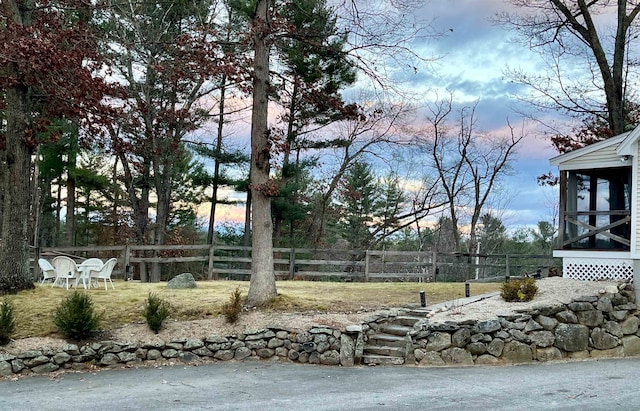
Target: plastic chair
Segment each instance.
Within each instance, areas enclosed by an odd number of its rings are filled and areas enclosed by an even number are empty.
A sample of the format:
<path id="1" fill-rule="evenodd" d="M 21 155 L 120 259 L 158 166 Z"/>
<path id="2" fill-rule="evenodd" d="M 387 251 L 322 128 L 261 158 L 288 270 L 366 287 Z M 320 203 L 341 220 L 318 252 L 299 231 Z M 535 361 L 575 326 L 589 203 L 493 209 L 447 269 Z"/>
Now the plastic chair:
<path id="1" fill-rule="evenodd" d="M 98 258 L 89 258 L 78 264 L 77 268 L 80 274 L 76 279 L 75 286 L 76 288 L 81 280 L 85 289 L 87 288 L 87 282 L 89 282 L 89 286 L 91 286 L 91 282 L 90 273 L 91 270 L 100 270 L 104 264 L 102 260 Z"/>
<path id="2" fill-rule="evenodd" d="M 40 283 L 42 284 L 46 281 L 50 280 L 54 280 L 57 276 L 57 274 L 53 266 L 45 259 L 39 258 L 38 263 L 42 273 L 42 278 Z"/>
<path id="3" fill-rule="evenodd" d="M 105 292 L 107 289 L 107 279 L 111 284 L 112 288 L 115 289 L 115 288 L 111 279 L 111 275 L 114 268 L 117 262 L 117 258 L 111 258 L 105 262 L 101 269 L 99 270 L 90 269 L 90 280 L 92 283 L 95 279 L 98 283 L 100 279 L 104 280 Z"/>
<path id="4" fill-rule="evenodd" d="M 64 256 L 58 256 L 53 259 L 51 264 L 54 268 L 56 272 L 56 278 L 51 287 L 58 285 L 62 287 L 63 283 L 65 284 L 65 288 L 69 290 L 69 281 L 77 278 L 79 274 L 76 264 L 74 260 L 68 257 Z"/>

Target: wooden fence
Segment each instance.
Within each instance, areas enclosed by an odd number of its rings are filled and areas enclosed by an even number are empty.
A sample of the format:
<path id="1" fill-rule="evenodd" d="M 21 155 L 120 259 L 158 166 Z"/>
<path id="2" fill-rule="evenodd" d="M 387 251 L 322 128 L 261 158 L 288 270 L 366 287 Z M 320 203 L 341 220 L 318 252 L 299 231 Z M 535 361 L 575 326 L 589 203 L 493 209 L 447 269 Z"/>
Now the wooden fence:
<path id="1" fill-rule="evenodd" d="M 548 269 L 557 265 L 558 261 L 547 255 L 513 255 L 497 254 L 485 255 L 432 252 L 361 250 L 335 250 L 274 248 L 274 267 L 277 279 L 325 280 L 330 281 L 413 281 L 422 282 L 445 281 L 450 282 L 502 280 L 507 276 L 517 276 L 539 272 L 546 275 Z M 249 280 L 251 273 L 251 248 L 238 246 L 180 245 L 154 246 L 123 245 L 119 246 L 98 246 L 36 249 L 34 261 L 41 257 L 48 258 L 62 254 L 71 256 L 80 261 L 85 258 L 96 257 L 104 259 L 114 257 L 119 260 L 113 274 L 115 278 L 139 279 L 143 264 L 160 263 L 162 270 L 162 279 L 166 280 L 182 272 L 190 272 L 198 279 L 222 279 Z M 34 275 L 38 277 L 37 264 L 34 264 Z"/>

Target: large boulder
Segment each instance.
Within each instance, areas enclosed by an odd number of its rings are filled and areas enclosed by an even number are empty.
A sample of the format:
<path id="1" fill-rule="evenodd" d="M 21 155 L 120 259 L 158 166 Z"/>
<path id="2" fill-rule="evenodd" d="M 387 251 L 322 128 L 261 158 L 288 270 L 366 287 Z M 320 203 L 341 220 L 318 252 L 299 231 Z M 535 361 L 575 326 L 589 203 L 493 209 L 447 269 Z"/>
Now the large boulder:
<path id="1" fill-rule="evenodd" d="M 195 279 L 191 273 L 184 273 L 179 275 L 178 275 L 171 279 L 167 284 L 167 288 L 176 289 L 183 289 L 196 288 L 197 286 Z"/>

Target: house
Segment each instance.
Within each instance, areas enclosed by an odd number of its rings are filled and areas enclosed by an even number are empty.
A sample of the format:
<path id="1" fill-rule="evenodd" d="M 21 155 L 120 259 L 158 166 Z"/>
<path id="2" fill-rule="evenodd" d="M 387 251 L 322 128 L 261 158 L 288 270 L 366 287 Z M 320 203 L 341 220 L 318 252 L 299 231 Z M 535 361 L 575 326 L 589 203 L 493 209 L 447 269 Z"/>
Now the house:
<path id="1" fill-rule="evenodd" d="M 549 163 L 560 168 L 560 191 L 558 249 L 554 251 L 554 257 L 561 257 L 563 262 L 563 277 L 585 280 L 632 280 L 635 272 L 640 278 L 640 190 L 638 178 L 639 172 L 639 150 L 640 126 L 634 130 L 559 156 L 552 158 Z"/>

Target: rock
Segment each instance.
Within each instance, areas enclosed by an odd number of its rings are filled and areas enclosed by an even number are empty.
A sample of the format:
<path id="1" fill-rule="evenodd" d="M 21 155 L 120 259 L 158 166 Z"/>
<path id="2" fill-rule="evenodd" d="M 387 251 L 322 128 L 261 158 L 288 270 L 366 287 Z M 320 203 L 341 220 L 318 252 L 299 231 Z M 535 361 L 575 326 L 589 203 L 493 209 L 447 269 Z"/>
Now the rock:
<path id="1" fill-rule="evenodd" d="M 275 352 L 273 349 L 267 348 L 261 348 L 256 350 L 256 354 L 261 358 L 269 358 L 273 356 L 274 356 Z"/>
<path id="2" fill-rule="evenodd" d="M 485 321 L 481 321 L 477 323 L 476 327 L 478 332 L 481 333 L 490 333 L 495 332 L 500 330 L 501 328 L 500 322 L 497 320 L 489 320 Z"/>
<path id="3" fill-rule="evenodd" d="M 529 338 L 532 344 L 533 343 L 538 347 L 549 347 L 553 345 L 555 341 L 555 336 L 552 332 L 544 330 L 546 331 L 535 331 L 529 334 Z"/>
<path id="4" fill-rule="evenodd" d="M 234 358 L 235 354 L 232 350 L 220 350 L 214 353 L 214 358 L 219 360 L 226 361 L 232 360 Z M 262 357 L 265 358 L 269 358 L 267 357 Z M 272 353 L 270 356 L 273 355 Z"/>
<path id="5" fill-rule="evenodd" d="M 69 362 L 71 359 L 73 357 L 66 352 L 60 352 L 55 354 L 52 358 L 52 359 L 55 364 L 60 365 Z"/>
<path id="6" fill-rule="evenodd" d="M 615 347 L 620 344 L 620 340 L 614 336 L 602 329 L 597 327 L 592 330 L 591 334 L 591 338 L 593 347 L 599 350 L 607 350 Z"/>
<path id="7" fill-rule="evenodd" d="M 640 323 L 640 319 L 634 315 L 629 317 L 620 324 L 624 335 L 634 334 L 638 331 Z"/>
<path id="8" fill-rule="evenodd" d="M 531 348 L 526 344 L 520 343 L 522 342 L 513 341 L 505 344 L 502 355 L 503 358 L 513 363 L 524 363 L 533 361 L 533 356 Z"/>
<path id="9" fill-rule="evenodd" d="M 13 372 L 12 365 L 7 361 L 0 361 L 0 376 L 9 376 L 13 374 Z"/>
<path id="10" fill-rule="evenodd" d="M 447 348 L 451 346 L 451 334 L 444 332 L 433 332 L 428 338 L 427 346 L 426 347 L 426 351 L 440 351 Z"/>
<path id="11" fill-rule="evenodd" d="M 61 367 L 53 363 L 47 363 L 45 364 L 39 365 L 35 367 L 31 368 L 31 371 L 35 373 L 40 374 L 49 373 L 57 370 Z"/>
<path id="12" fill-rule="evenodd" d="M 626 357 L 635 356 L 640 356 L 640 337 L 633 335 L 622 337 L 621 341 L 623 345 L 624 350 L 624 354 Z"/>
<path id="13" fill-rule="evenodd" d="M 474 342 L 476 343 L 471 343 L 467 346 L 467 350 L 473 355 L 476 356 L 484 354 L 487 350 L 487 347 L 485 343 L 479 342 Z"/>
<path id="14" fill-rule="evenodd" d="M 588 302 L 575 302 L 568 304 L 568 308 L 572 311 L 574 312 L 589 311 L 594 310 L 594 307 L 592 303 Z"/>
<path id="15" fill-rule="evenodd" d="M 162 354 L 159 350 L 155 349 L 149 349 L 147 353 L 146 359 L 149 360 L 154 360 L 163 359 Z"/>
<path id="16" fill-rule="evenodd" d="M 186 341 L 184 345 L 184 349 L 187 350 L 191 351 L 200 348 L 204 347 L 204 343 L 202 340 L 198 339 L 191 339 Z"/>
<path id="17" fill-rule="evenodd" d="M 564 311 L 558 312 L 555 316 L 555 317 L 559 322 L 563 323 L 572 324 L 576 324 L 578 323 L 578 319 L 576 315 L 571 311 L 566 310 Z"/>
<path id="18" fill-rule="evenodd" d="M 622 326 L 617 322 L 613 321 L 607 321 L 604 325 L 603 329 L 605 330 L 612 335 L 619 338 L 622 338 L 624 334 L 622 330 Z"/>
<path id="19" fill-rule="evenodd" d="M 239 347 L 235 350 L 234 359 L 239 360 L 241 360 L 251 356 L 251 349 L 250 349 L 246 347 Z M 289 353 L 291 356 L 291 352 Z M 291 351 L 293 352 L 295 352 L 296 351 Z"/>
<path id="20" fill-rule="evenodd" d="M 498 365 L 502 363 L 503 362 L 499 359 L 493 356 L 488 354 L 483 354 L 485 355 L 481 355 L 476 358 L 475 363 L 477 365 Z"/>
<path id="21" fill-rule="evenodd" d="M 320 363 L 320 364 L 327 365 L 336 365 L 340 364 L 340 355 L 338 351 L 334 350 L 330 350 L 321 354 L 319 359 Z"/>
<path id="22" fill-rule="evenodd" d="M 174 289 L 184 289 L 197 288 L 197 285 L 195 279 L 191 273 L 184 273 L 174 277 L 170 280 L 169 280 L 167 284 L 167 288 Z"/>
<path id="23" fill-rule="evenodd" d="M 467 350 L 457 347 L 453 347 L 442 351 L 441 355 L 443 360 L 448 364 L 455 365 L 474 365 L 473 359 L 471 355 Z"/>
<path id="24" fill-rule="evenodd" d="M 591 310 L 589 311 L 581 311 L 577 312 L 577 316 L 579 324 L 585 325 L 589 327 L 597 327 L 603 324 L 604 321 L 604 317 L 602 312 L 595 310 Z"/>
<path id="25" fill-rule="evenodd" d="M 118 364 L 120 360 L 117 354 L 113 353 L 107 353 L 102 356 L 102 357 L 99 362 L 100 365 L 104 365 L 106 366 Z"/>
<path id="26" fill-rule="evenodd" d="M 556 347 L 550 347 L 546 348 L 538 348 L 536 351 L 536 359 L 539 361 L 544 362 L 562 360 L 562 354 L 560 350 Z"/>
<path id="27" fill-rule="evenodd" d="M 605 312 L 607 313 L 613 311 L 613 305 L 610 298 L 605 296 L 606 297 L 601 297 L 598 301 L 596 305 L 596 309 L 599 311 Z"/>
<path id="28" fill-rule="evenodd" d="M 536 331 L 544 329 L 544 327 L 540 324 L 532 319 L 530 319 L 527 323 L 524 329 L 524 331 L 528 333 L 532 331 Z"/>
<path id="29" fill-rule="evenodd" d="M 470 342 L 471 338 L 471 334 L 468 328 L 462 328 L 455 332 L 454 332 L 451 338 L 451 344 L 456 347 L 460 347 L 461 348 L 466 346 Z"/>
<path id="30" fill-rule="evenodd" d="M 165 358 L 175 358 L 178 356 L 178 352 L 177 350 L 172 348 L 169 348 L 162 351 L 162 357 Z"/>
<path id="31" fill-rule="evenodd" d="M 181 352 L 178 357 L 179 360 L 186 363 L 194 362 L 199 360 L 200 359 L 198 355 L 197 356 L 194 352 L 188 351 L 184 351 L 186 352 Z"/>
<path id="32" fill-rule="evenodd" d="M 554 345 L 563 351 L 574 352 L 586 350 L 588 346 L 589 338 L 589 328 L 583 325 L 573 324 L 567 324 L 561 323 L 556 328 L 555 342 Z"/>
<path id="33" fill-rule="evenodd" d="M 497 338 L 496 338 L 489 343 L 487 347 L 487 352 L 492 355 L 496 357 L 500 357 L 502 354 L 504 347 L 504 340 Z"/>
<path id="34" fill-rule="evenodd" d="M 353 366 L 355 363 L 354 357 L 355 351 L 355 342 L 352 337 L 351 337 L 346 334 L 342 334 L 340 338 L 341 343 L 340 346 L 340 364 L 344 366 Z"/>
<path id="35" fill-rule="evenodd" d="M 419 365 L 424 366 L 442 366 L 446 365 L 445 361 L 442 358 L 439 353 L 434 351 L 430 351 L 425 353 L 424 357 L 420 360 Z"/>
<path id="36" fill-rule="evenodd" d="M 609 358 L 624 357 L 624 346 L 619 346 L 614 348 L 606 350 L 599 350 L 595 349 L 590 352 L 591 358 Z"/>

